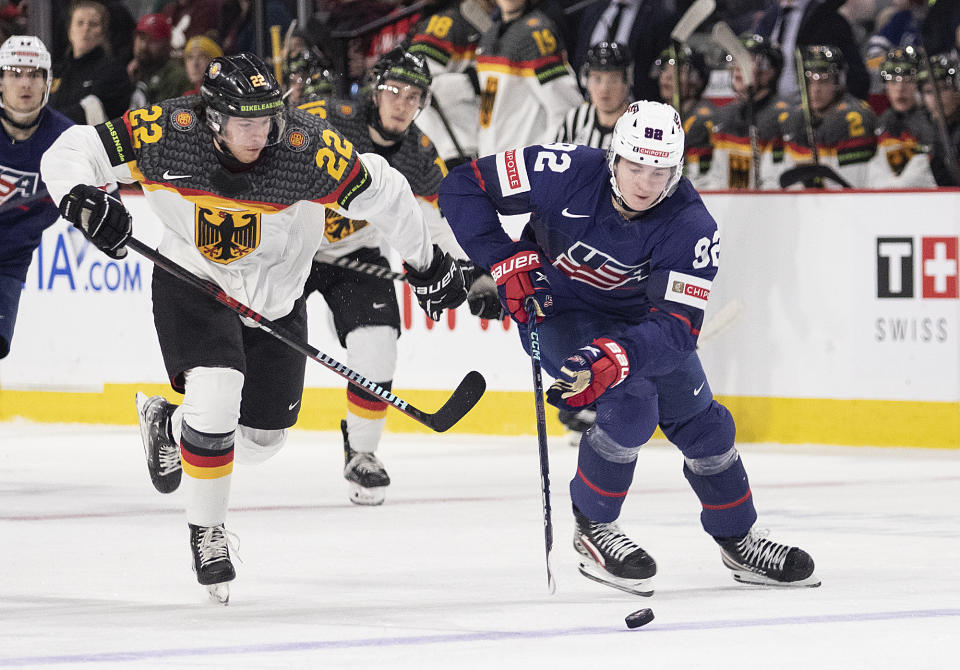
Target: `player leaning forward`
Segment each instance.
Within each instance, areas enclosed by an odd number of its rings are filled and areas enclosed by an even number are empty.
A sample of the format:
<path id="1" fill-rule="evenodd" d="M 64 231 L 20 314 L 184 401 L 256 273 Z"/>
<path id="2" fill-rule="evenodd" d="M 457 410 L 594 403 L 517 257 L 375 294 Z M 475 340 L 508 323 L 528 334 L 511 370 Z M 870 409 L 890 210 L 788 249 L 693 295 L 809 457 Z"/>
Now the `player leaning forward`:
<path id="1" fill-rule="evenodd" d="M 427 287 L 417 296 L 424 308 L 435 313 L 466 298 L 458 267 L 435 247 L 407 182 L 378 155 L 354 153 L 353 146 L 325 121 L 300 110 L 285 110 L 279 87 L 266 65 L 251 53 L 213 59 L 205 74 L 200 97 L 171 99 L 95 127 L 76 127 L 65 133 L 44 156 L 41 169 L 52 195 L 61 200 L 61 213 L 113 258 L 126 255 L 125 242 L 131 234 L 130 218 L 121 203 L 96 187 L 111 181 L 141 182 L 148 202 L 165 225 L 159 251 L 197 275 L 216 283 L 229 295 L 305 340 L 306 318 L 302 291 L 315 252 L 324 240 L 324 206 L 377 226 L 403 257 L 411 284 Z M 261 462 L 278 451 L 298 416 L 306 359 L 260 329 L 246 325 L 232 311 L 182 283 L 162 269 L 154 268 L 152 284 L 154 319 L 166 370 L 174 388 L 186 395 L 178 408 L 158 397 L 137 399 L 151 479 L 161 493 L 177 489 L 182 475 L 190 542 L 197 579 L 222 603 L 228 596 L 227 583 L 235 576 L 223 530 L 235 451 L 239 462 Z"/>
<path id="2" fill-rule="evenodd" d="M 532 146 L 482 158 L 453 170 L 441 185 L 439 203 L 464 250 L 480 265 L 491 268 L 506 307 L 520 324 L 521 341 L 528 347 L 526 300 L 535 301 L 543 366 L 557 380 L 546 393 L 551 404 L 573 411 L 596 401 L 596 424 L 581 437 L 576 475 L 570 485 L 575 521 L 574 547 L 583 557 L 582 574 L 622 590 L 647 595 L 656 569 L 654 560 L 615 524 L 634 474 L 638 452 L 658 425 L 684 456 L 683 473 L 702 504 L 701 525 L 720 544 L 722 560 L 737 580 L 753 583 L 816 586 L 813 559 L 803 550 L 770 541 L 753 528 L 756 514 L 746 471 L 734 445 L 735 425 L 727 409 L 714 400 L 695 348 L 719 255 L 718 227 L 689 181 L 681 176 L 684 136 L 678 115 L 670 105 L 643 101 L 632 103 L 615 126 L 609 151 L 566 144 Z M 499 226 L 497 214 L 533 213 L 519 241 L 514 242 Z"/>

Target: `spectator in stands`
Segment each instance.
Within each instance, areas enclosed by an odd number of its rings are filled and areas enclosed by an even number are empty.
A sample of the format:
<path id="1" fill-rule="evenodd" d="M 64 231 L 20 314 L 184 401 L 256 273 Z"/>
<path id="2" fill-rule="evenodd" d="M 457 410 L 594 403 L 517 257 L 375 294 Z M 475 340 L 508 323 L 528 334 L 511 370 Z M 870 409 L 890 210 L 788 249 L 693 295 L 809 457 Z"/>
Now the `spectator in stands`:
<path id="1" fill-rule="evenodd" d="M 869 163 L 868 183 L 870 187 L 886 189 L 936 187 L 928 153 L 936 140 L 936 131 L 920 100 L 918 85 L 918 78 L 922 65 L 918 51 L 911 46 L 889 50 L 880 68 L 880 76 L 890 105 L 879 117 L 877 133 L 878 143 L 877 155 Z"/>
<path id="2" fill-rule="evenodd" d="M 108 51 L 115 60 L 120 63 L 127 63 L 132 56 L 133 38 L 136 21 L 131 11 L 127 8 L 125 0 L 93 0 L 104 7 L 106 12 L 110 19 L 105 40 Z M 74 2 L 51 2 L 54 18 L 54 31 L 53 54 L 59 54 L 65 53 L 67 46 L 67 29 Z"/>
<path id="3" fill-rule="evenodd" d="M 760 20 L 755 32 L 779 45 L 784 56 L 784 66 L 778 85 L 778 92 L 781 97 L 788 98 L 796 96 L 798 92 L 794 54 L 797 47 L 828 44 L 838 47 L 845 56 L 847 90 L 857 98 L 866 99 L 869 93 L 870 82 L 868 73 L 850 25 L 838 10 L 845 0 L 778 0 L 777 4 L 769 8 Z"/>
<path id="4" fill-rule="evenodd" d="M 270 26 L 280 26 L 282 36 L 292 21 L 292 16 L 282 0 L 264 0 L 264 43 L 258 46 L 256 42 L 255 17 L 253 10 L 255 6 L 253 0 L 225 0 L 222 7 L 219 31 L 221 45 L 225 54 L 230 55 L 245 52 L 250 52 L 268 55 L 272 53 L 270 38 Z"/>
<path id="5" fill-rule="evenodd" d="M 71 6 L 68 22 L 67 36 L 69 45 L 63 58 L 54 63 L 49 105 L 78 124 L 93 125 L 121 115 L 127 108 L 130 100 L 131 88 L 123 65 L 109 53 L 109 44 L 107 40 L 110 18 L 104 5 L 94 0 L 76 0 Z"/>
<path id="6" fill-rule="evenodd" d="M 712 138 L 714 107 L 703 95 L 710 77 L 710 69 L 703 55 L 688 46 L 684 45 L 674 53 L 674 47 L 666 48 L 659 56 L 651 69 L 651 75 L 658 80 L 659 100 L 672 106 L 680 112 L 685 135 L 684 173 L 697 189 L 705 189 L 712 158 Z M 674 81 L 679 72 L 679 87 Z"/>
<path id="7" fill-rule="evenodd" d="M 855 188 L 868 187 L 867 166 L 876 153 L 876 140 L 877 117 L 867 103 L 847 92 L 845 79 L 847 72 L 845 56 L 836 46 L 815 45 L 802 48 L 802 61 L 808 93 L 815 147 L 811 147 L 808 138 L 805 112 L 801 105 L 793 106 L 783 123 L 783 132 L 785 143 L 784 168 L 815 163 L 829 167 Z"/>
<path id="8" fill-rule="evenodd" d="M 216 37 L 219 24 L 222 0 L 173 0 L 166 3 L 161 12 L 169 18 L 172 28 L 171 44 L 174 50 L 185 48 L 186 41 L 195 36 L 202 35 L 209 37 Z"/>
<path id="9" fill-rule="evenodd" d="M 172 29 L 168 18 L 162 14 L 155 13 L 144 15 L 137 23 L 134 41 L 134 58 L 127 64 L 127 74 L 135 87 L 130 103 L 130 109 L 139 108 L 162 100 L 179 96 L 191 87 L 191 83 L 181 62 L 171 58 L 171 41 Z"/>
<path id="10" fill-rule="evenodd" d="M 674 8 L 674 3 L 661 0 L 606 0 L 586 6 L 578 23 L 577 41 L 571 53 L 571 63 L 577 71 L 583 66 L 589 47 L 602 41 L 615 42 L 626 47 L 634 62 L 634 78 L 632 89 L 635 99 L 658 100 L 658 84 L 650 75 L 650 68 L 660 52 L 669 45 L 669 35 L 678 18 Z"/>
<path id="11" fill-rule="evenodd" d="M 0 3 L 0 41 L 4 41 L 9 37 L 15 35 L 20 35 L 27 31 L 27 23 L 24 8 L 20 3 L 12 0 L 2 0 Z"/>
<path id="12" fill-rule="evenodd" d="M 789 105 L 777 96 L 776 89 L 784 61 L 781 49 L 761 36 L 749 34 L 741 36 L 740 41 L 751 56 L 753 87 L 748 89 L 740 68 L 729 54 L 726 59 L 736 99 L 717 110 L 713 132 L 713 152 L 708 182 L 711 189 L 779 189 L 779 175 L 783 168 L 783 141 L 779 116 L 787 112 Z"/>
<path id="13" fill-rule="evenodd" d="M 922 27 L 923 43 L 928 53 L 938 54 L 948 52 L 954 49 L 960 49 L 960 3 L 955 0 L 941 0 L 937 2 L 930 1 Z"/>
<path id="14" fill-rule="evenodd" d="M 206 36 L 199 35 L 190 38 L 186 43 L 184 50 L 184 68 L 191 85 L 184 95 L 194 95 L 199 94 L 200 86 L 207 68 L 212 59 L 223 55 L 221 48 L 215 41 Z"/>
<path id="15" fill-rule="evenodd" d="M 925 68 L 921 70 L 918 77 L 924 104 L 930 116 L 936 124 L 943 122 L 946 132 L 949 145 L 945 145 L 938 131 L 931 153 L 931 169 L 938 186 L 960 186 L 960 176 L 957 164 L 960 153 L 960 61 L 954 53 L 934 55 L 930 60 L 930 65 L 933 71 L 933 82 Z"/>
<path id="16" fill-rule="evenodd" d="M 555 25 L 531 0 L 496 0 L 499 12 L 492 26 L 480 39 L 477 58 L 477 70 L 481 95 L 478 141 L 478 156 L 494 154 L 512 148 L 552 141 L 555 132 L 568 111 L 583 103 L 575 77 L 566 59 L 566 54 Z"/>
<path id="17" fill-rule="evenodd" d="M 886 12 L 884 17 L 878 23 L 873 34 L 869 38 L 866 49 L 866 60 L 868 68 L 873 72 L 878 72 L 889 51 L 897 47 L 920 47 L 921 29 L 926 12 L 927 0 L 894 0 L 891 6 L 892 11 Z"/>

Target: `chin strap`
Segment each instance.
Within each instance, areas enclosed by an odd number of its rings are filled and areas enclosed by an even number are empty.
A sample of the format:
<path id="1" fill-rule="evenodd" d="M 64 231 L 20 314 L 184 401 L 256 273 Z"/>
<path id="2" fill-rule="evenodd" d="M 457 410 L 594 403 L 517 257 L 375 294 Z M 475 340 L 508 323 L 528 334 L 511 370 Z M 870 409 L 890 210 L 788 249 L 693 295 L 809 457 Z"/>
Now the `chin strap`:
<path id="1" fill-rule="evenodd" d="M 28 123 L 22 123 L 10 118 L 5 109 L 0 105 L 0 118 L 14 127 L 21 130 L 30 130 L 38 126 L 41 119 L 43 108 L 36 115 L 32 121 Z"/>
<path id="2" fill-rule="evenodd" d="M 367 123 L 372 127 L 386 140 L 392 142 L 398 142 L 403 139 L 413 124 L 412 122 L 405 130 L 399 133 L 392 132 L 388 130 L 383 126 L 381 121 L 378 106 L 372 101 L 367 111 Z"/>

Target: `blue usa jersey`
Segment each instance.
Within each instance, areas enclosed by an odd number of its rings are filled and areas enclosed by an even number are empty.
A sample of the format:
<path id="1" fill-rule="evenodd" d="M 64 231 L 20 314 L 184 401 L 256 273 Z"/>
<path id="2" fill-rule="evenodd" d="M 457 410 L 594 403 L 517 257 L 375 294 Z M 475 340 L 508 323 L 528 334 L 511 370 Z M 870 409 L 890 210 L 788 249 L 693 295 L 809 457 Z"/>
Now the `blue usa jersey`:
<path id="1" fill-rule="evenodd" d="M 69 119 L 48 107 L 41 111 L 39 124 L 35 132 L 25 141 L 14 141 L 0 126 L 0 209 L 0 274 L 15 277 L 24 281 L 35 248 L 39 245 L 43 230 L 53 224 L 59 216 L 57 207 L 49 197 L 35 198 L 47 188 L 40 178 L 40 161 L 43 154 L 65 129 L 73 124 Z M 26 201 L 20 206 L 16 205 L 18 201 Z"/>
<path id="2" fill-rule="evenodd" d="M 476 263 L 488 268 L 524 249 L 538 249 L 553 294 L 555 310 L 582 310 L 607 315 L 619 325 L 608 335 L 625 346 L 636 371 L 645 377 L 668 373 L 694 349 L 719 259 L 718 227 L 689 181 L 683 177 L 673 195 L 635 219 L 625 220 L 614 207 L 605 151 L 571 144 L 532 145 L 485 157 L 455 168 L 440 185 L 439 204 L 461 246 Z M 502 229 L 497 212 L 508 215 L 531 213 L 531 218 L 517 243 Z"/>

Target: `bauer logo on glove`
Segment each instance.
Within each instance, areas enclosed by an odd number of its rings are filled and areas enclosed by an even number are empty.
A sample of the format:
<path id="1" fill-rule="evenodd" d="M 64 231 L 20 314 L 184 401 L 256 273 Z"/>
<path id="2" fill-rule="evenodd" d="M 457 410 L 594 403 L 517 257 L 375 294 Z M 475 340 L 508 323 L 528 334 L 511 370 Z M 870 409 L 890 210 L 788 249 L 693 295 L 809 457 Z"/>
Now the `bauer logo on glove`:
<path id="1" fill-rule="evenodd" d="M 598 338 L 565 360 L 559 377 L 547 391 L 547 401 L 561 409 L 577 410 L 591 404 L 607 390 L 620 384 L 629 374 L 630 367 L 628 356 L 622 346 L 609 338 Z"/>

